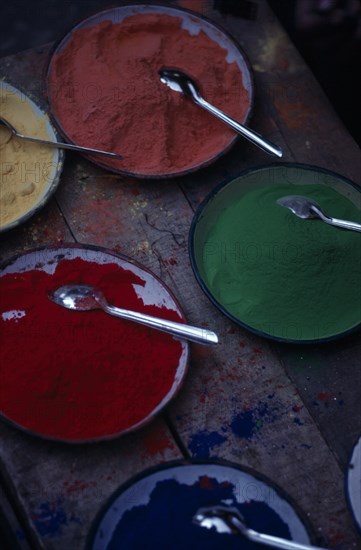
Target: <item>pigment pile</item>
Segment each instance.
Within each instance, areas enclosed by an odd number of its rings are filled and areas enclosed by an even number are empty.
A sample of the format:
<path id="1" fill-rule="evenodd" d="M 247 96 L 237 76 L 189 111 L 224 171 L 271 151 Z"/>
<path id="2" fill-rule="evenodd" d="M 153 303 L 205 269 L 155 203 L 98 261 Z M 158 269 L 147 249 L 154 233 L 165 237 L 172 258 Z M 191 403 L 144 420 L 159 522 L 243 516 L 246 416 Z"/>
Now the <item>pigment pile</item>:
<path id="1" fill-rule="evenodd" d="M 195 235 L 195 252 L 201 276 L 208 291 L 225 312 L 248 327 L 276 338 L 300 340 L 312 340 L 330 337 L 351 329 L 359 323 L 361 315 L 359 277 L 361 266 L 360 235 L 351 231 L 342 230 L 329 226 L 318 220 L 301 220 L 276 202 L 278 198 L 295 193 L 295 186 L 291 184 L 275 184 L 258 188 L 236 196 L 212 217 L 212 221 L 197 245 L 197 229 Z M 358 221 L 361 217 L 358 208 L 348 199 L 333 189 L 322 185 L 297 185 L 297 194 L 304 195 L 315 200 L 336 217 Z M 207 224 L 207 207 L 199 224 Z"/>
<path id="2" fill-rule="evenodd" d="M 169 303 L 170 309 L 153 300 L 147 289 L 147 278 L 126 264 L 122 266 L 100 253 L 91 262 L 86 256 L 86 251 L 78 257 L 56 260 L 53 253 L 44 265 L 40 261 L 48 256 L 45 252 L 34 254 L 33 266 L 1 275 L 1 301 L 0 324 L 3 337 L 2 344 L 0 409 L 3 415 L 21 427 L 43 436 L 69 441 L 82 441 L 113 436 L 130 429 L 147 419 L 172 395 L 184 373 L 186 350 L 183 344 L 164 333 L 108 315 L 102 311 L 76 312 L 62 308 L 51 301 L 48 294 L 63 284 L 82 283 L 96 286 L 115 304 L 122 307 L 177 321 L 181 320 L 180 315 L 164 289 L 153 284 L 164 304 Z"/>
<path id="3" fill-rule="evenodd" d="M 9 130 L 4 126 L 0 124 L 0 229 L 6 228 L 32 211 L 35 206 L 42 202 L 57 174 L 59 154 L 57 150 L 40 144 L 28 142 L 12 136 Z M 35 137 L 56 141 L 55 135 L 50 127 L 48 117 L 26 96 L 14 88 L 4 83 L 0 83 L 0 115 L 14 126 L 18 132 Z"/>
<path id="4" fill-rule="evenodd" d="M 80 145 L 114 151 L 124 155 L 121 161 L 107 161 L 107 167 L 144 176 L 167 175 L 192 169 L 216 157 L 234 141 L 235 135 L 233 131 L 187 99 L 167 89 L 160 81 L 158 71 L 163 66 L 175 66 L 191 75 L 203 85 L 203 95 L 211 102 L 241 122 L 246 119 L 250 109 L 250 98 L 243 82 L 243 76 L 236 62 L 227 62 L 227 51 L 203 32 L 192 34 L 182 26 L 182 18 L 167 14 L 153 13 L 139 13 L 114 24 L 110 19 L 75 29 L 60 46 L 51 61 L 48 78 L 48 89 L 53 115 L 67 137 Z"/>

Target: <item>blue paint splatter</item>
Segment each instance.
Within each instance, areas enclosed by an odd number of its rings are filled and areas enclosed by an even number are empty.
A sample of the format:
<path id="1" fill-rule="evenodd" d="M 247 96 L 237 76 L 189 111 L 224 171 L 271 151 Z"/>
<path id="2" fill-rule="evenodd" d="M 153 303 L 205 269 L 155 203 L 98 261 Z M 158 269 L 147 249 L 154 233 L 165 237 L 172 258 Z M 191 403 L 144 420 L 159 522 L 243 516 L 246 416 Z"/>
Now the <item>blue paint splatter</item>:
<path id="1" fill-rule="evenodd" d="M 293 422 L 296 424 L 301 426 L 304 425 L 304 421 L 303 423 L 299 418 L 295 417 L 297 418 L 294 418 Z"/>
<path id="2" fill-rule="evenodd" d="M 255 436 L 265 423 L 269 424 L 277 420 L 278 416 L 278 407 L 276 406 L 270 407 L 268 403 L 264 402 L 259 402 L 257 406 L 253 409 L 247 409 L 236 415 L 232 421 L 230 426 L 234 434 L 241 438 L 250 440 Z"/>
<path id="3" fill-rule="evenodd" d="M 62 498 L 55 502 L 44 502 L 40 504 L 32 514 L 32 520 L 39 534 L 44 537 L 54 537 L 58 535 L 62 532 L 63 527 L 67 525 L 71 522 L 75 522 L 80 523 L 80 520 L 74 516 L 69 517 L 67 516 L 62 503 Z"/>
<path id="4" fill-rule="evenodd" d="M 250 439 L 252 438 L 256 430 L 256 423 L 253 412 L 252 410 L 248 410 L 238 414 L 233 420 L 230 426 L 234 434 L 241 438 Z"/>
<path id="5" fill-rule="evenodd" d="M 221 444 L 226 441 L 226 438 L 217 432 L 210 432 L 206 430 L 198 432 L 192 436 L 191 441 L 189 444 L 189 449 L 193 456 L 199 458 L 210 458 L 210 451 L 215 447 Z"/>

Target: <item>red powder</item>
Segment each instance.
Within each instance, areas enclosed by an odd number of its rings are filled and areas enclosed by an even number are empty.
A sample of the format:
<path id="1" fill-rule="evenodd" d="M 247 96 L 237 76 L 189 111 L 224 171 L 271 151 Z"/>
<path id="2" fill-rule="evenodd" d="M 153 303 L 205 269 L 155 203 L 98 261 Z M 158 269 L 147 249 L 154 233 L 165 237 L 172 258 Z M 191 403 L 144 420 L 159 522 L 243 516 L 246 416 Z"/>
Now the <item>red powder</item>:
<path id="1" fill-rule="evenodd" d="M 318 399 L 321 401 L 334 398 L 334 396 L 333 395 L 326 392 L 320 392 L 318 395 Z"/>
<path id="2" fill-rule="evenodd" d="M 195 37 L 181 27 L 181 18 L 172 16 L 155 14 L 140 14 L 128 17 L 118 24 L 104 21 L 93 26 L 74 30 L 65 46 L 53 57 L 49 70 L 48 93 L 54 115 L 68 138 L 81 145 L 118 152 L 124 156 L 123 160 L 100 160 L 115 169 L 139 175 L 166 175 L 193 168 L 217 155 L 233 141 L 235 133 L 224 124 L 180 94 L 171 90 L 160 81 L 158 71 L 163 66 L 176 67 L 188 73 L 197 80 L 206 99 L 241 122 L 245 120 L 250 106 L 249 96 L 243 85 L 242 75 L 237 64 L 226 62 L 227 52 L 202 31 Z"/>
<path id="3" fill-rule="evenodd" d="M 174 443 L 170 438 L 167 433 L 164 432 L 164 430 L 157 427 L 156 429 L 151 430 L 148 434 L 144 436 L 143 440 L 143 444 L 145 448 L 145 454 L 152 456 L 159 454 L 163 454 L 167 449 L 174 450 L 175 446 Z"/>
<path id="4" fill-rule="evenodd" d="M 181 343 L 164 333 L 113 317 L 101 311 L 77 312 L 62 308 L 48 299 L 48 293 L 63 284 L 76 283 L 93 284 L 102 290 L 111 304 L 179 321 L 177 313 L 162 307 L 144 305 L 132 285 L 144 285 L 144 281 L 133 273 L 113 263 L 97 263 L 75 258 L 70 260 L 64 259 L 58 263 L 54 274 L 49 274 L 39 268 L 20 273 L 2 275 L 0 279 L 1 307 L 0 311 L 1 347 L 0 380 L 0 412 L 17 424 L 38 434 L 70 441 L 91 439 L 118 433 L 135 425 L 149 415 L 171 389 L 182 352 Z"/>

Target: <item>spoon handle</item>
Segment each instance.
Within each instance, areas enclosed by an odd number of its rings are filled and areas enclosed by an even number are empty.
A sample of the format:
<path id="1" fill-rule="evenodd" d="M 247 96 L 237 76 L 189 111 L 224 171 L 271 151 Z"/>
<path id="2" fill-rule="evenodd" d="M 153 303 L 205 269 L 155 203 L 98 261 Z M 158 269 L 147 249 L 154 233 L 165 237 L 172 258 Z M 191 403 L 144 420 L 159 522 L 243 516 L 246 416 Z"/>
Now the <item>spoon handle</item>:
<path id="1" fill-rule="evenodd" d="M 328 218 L 329 221 L 325 220 L 325 221 L 331 225 L 333 225 L 342 228 L 352 230 L 359 232 L 361 232 L 361 224 L 344 220 L 342 220 L 335 218 Z"/>
<path id="2" fill-rule="evenodd" d="M 222 111 L 210 104 L 205 99 L 198 95 L 199 96 L 193 98 L 196 102 L 200 106 L 207 110 L 227 124 L 233 129 L 247 139 L 268 153 L 272 154 L 280 158 L 283 156 L 283 152 L 281 148 L 273 144 L 262 137 L 257 133 L 231 118 Z"/>
<path id="3" fill-rule="evenodd" d="M 161 319 L 145 314 L 131 311 L 115 307 L 116 306 L 101 304 L 104 311 L 112 315 L 116 316 L 145 325 L 194 342 L 202 344 L 218 344 L 218 338 L 216 334 L 210 330 L 191 326 L 173 321 Z"/>
<path id="4" fill-rule="evenodd" d="M 38 138 L 21 134 L 16 132 L 17 137 L 25 140 L 43 144 L 58 148 L 72 150 L 84 153 L 88 153 L 100 155 L 108 157 L 121 159 L 122 157 L 121 155 L 114 153 L 80 146 L 61 142 L 55 142 L 48 140 Z"/>
<path id="5" fill-rule="evenodd" d="M 271 535 L 256 532 L 251 529 L 247 529 L 247 537 L 254 542 L 283 550 L 326 550 L 319 547 L 312 546 L 288 540 Z"/>

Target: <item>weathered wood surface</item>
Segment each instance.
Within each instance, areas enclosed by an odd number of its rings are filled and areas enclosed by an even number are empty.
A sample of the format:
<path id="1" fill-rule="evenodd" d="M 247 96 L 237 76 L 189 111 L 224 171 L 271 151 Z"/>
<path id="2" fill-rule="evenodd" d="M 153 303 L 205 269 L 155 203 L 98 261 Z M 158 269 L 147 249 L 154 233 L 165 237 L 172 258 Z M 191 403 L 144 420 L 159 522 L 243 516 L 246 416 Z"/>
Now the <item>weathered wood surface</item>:
<path id="1" fill-rule="evenodd" d="M 68 446 L 33 438 L 1 423 L 0 428 L 1 477 L 22 524 L 24 536 L 36 547 L 49 549 L 82 548 L 91 523 L 103 502 L 121 483 L 148 466 L 179 457 L 220 457 L 250 467 L 266 475 L 282 487 L 308 515 L 315 529 L 319 544 L 341 550 L 357 548 L 360 542 L 345 500 L 343 479 L 349 453 L 361 431 L 360 388 L 360 353 L 359 334 L 322 346 L 291 346 L 272 344 L 236 326 L 219 313 L 202 293 L 193 276 L 189 263 L 187 242 L 190 223 L 199 203 L 215 185 L 249 167 L 273 162 L 270 157 L 241 140 L 225 158 L 200 173 L 170 181 L 139 181 L 112 175 L 74 154 L 67 154 L 64 171 L 56 197 L 34 218 L 22 227 L 0 237 L 0 257 L 2 261 L 20 252 L 39 246 L 68 242 L 98 245 L 126 254 L 151 269 L 168 285 L 178 298 L 190 323 L 209 325 L 220 335 L 221 344 L 216 350 L 192 345 L 189 375 L 179 396 L 157 420 L 137 433 L 109 443 L 84 446 Z M 178 4 L 203 12 L 224 26 L 243 46 L 253 66 L 256 94 L 252 126 L 285 149 L 285 160 L 313 164 L 334 170 L 359 183 L 361 170 L 359 149 L 339 120 L 309 70 L 264 2 L 260 2 L 257 21 L 223 17 L 211 9 L 208 0 L 182 0 Z M 45 47 L 0 60 L 0 76 L 43 101 L 43 73 L 49 49 Z"/>

